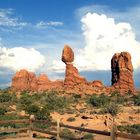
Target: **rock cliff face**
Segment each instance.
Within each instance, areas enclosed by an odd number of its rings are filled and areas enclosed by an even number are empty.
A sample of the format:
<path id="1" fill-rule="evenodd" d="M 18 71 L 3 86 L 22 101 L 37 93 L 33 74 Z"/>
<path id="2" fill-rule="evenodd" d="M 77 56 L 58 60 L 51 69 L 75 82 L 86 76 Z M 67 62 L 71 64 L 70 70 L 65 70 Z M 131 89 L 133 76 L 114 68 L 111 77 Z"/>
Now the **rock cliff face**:
<path id="1" fill-rule="evenodd" d="M 52 89 L 58 88 L 62 87 L 63 83 L 63 81 L 61 80 L 52 81 L 48 79 L 48 78 L 45 74 L 41 74 L 39 77 L 35 77 L 37 76 L 33 73 L 29 72 L 26 70 L 20 70 L 20 71 L 16 73 L 14 77 L 12 79 L 12 88 L 16 90 L 22 90 L 20 91 L 27 90 L 36 91 L 40 91 Z"/>
<path id="2" fill-rule="evenodd" d="M 129 53 L 127 52 L 123 52 L 114 54 L 111 60 L 111 66 L 112 76 L 111 83 L 112 81 L 112 86 L 108 87 L 104 86 L 102 82 L 103 81 L 98 80 L 92 81 L 91 82 L 87 81 L 84 77 L 80 76 L 80 75 L 77 68 L 73 65 L 74 57 L 74 53 L 72 49 L 67 45 L 66 45 L 63 50 L 62 55 L 62 61 L 66 64 L 65 77 L 64 81 L 62 80 L 51 81 L 45 74 L 42 74 L 37 77 L 34 73 L 29 72 L 26 70 L 21 70 L 15 74 L 15 75 L 12 79 L 12 88 L 16 90 L 25 90 L 38 91 L 51 90 L 49 89 L 63 90 L 67 92 L 74 93 L 85 93 L 89 94 L 98 93 L 96 94 L 105 93 L 109 94 L 108 93 L 112 92 L 117 89 L 118 90 L 122 93 L 128 92 L 129 90 L 133 92 L 135 91 L 133 76 L 133 67 L 131 61 L 131 57 Z"/>
<path id="3" fill-rule="evenodd" d="M 35 74 L 27 71 L 28 70 L 22 69 L 24 70 L 21 70 L 15 74 L 15 75 L 12 79 L 12 87 L 13 87 L 18 90 L 30 90 L 35 89 L 36 91 L 37 87 L 37 82 Z"/>
<path id="4" fill-rule="evenodd" d="M 114 54 L 111 60 L 111 66 L 112 74 L 112 78 L 111 83 L 112 81 L 112 86 L 117 89 L 119 89 L 123 91 L 127 91 L 129 90 L 133 92 L 135 87 L 134 88 L 133 72 L 133 65 L 132 67 L 131 57 L 129 53 L 127 52 L 120 52 L 122 53 L 118 53 Z"/>
<path id="5" fill-rule="evenodd" d="M 74 60 L 74 53 L 72 49 L 67 45 L 66 45 L 63 50 L 62 55 L 62 60 L 66 65 L 66 69 L 65 76 L 64 85 L 67 86 L 73 86 L 79 84 L 84 84 L 86 83 L 86 79 L 84 77 L 80 76 L 77 68 L 73 66 L 73 63 L 72 63 Z"/>

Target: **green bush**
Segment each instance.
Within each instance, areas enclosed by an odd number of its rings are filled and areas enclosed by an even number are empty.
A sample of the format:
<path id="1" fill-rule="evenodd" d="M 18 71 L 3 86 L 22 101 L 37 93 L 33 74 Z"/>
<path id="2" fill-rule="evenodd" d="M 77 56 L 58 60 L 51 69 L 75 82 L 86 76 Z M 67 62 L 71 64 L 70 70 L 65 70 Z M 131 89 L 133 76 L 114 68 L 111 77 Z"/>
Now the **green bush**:
<path id="1" fill-rule="evenodd" d="M 101 109 L 100 113 L 104 113 L 102 114 L 107 113 L 108 113 L 112 115 L 112 116 L 116 116 L 119 112 L 120 110 L 119 106 L 115 103 L 112 103 L 111 101 L 111 103 L 105 106 Z"/>
<path id="2" fill-rule="evenodd" d="M 67 119 L 68 122 L 72 122 L 76 120 L 74 117 L 71 117 Z"/>
<path id="3" fill-rule="evenodd" d="M 8 93 L 4 93 L 0 94 L 0 101 L 1 103 L 8 102 L 12 101 L 12 96 Z"/>
<path id="4" fill-rule="evenodd" d="M 76 138 L 73 132 L 68 129 L 64 128 L 66 129 L 61 130 L 60 135 L 60 136 L 64 137 L 62 136 L 66 137 L 70 137 L 68 138 L 63 138 L 63 140 L 69 140 L 71 138 Z"/>
<path id="5" fill-rule="evenodd" d="M 68 103 L 68 99 L 67 101 L 66 97 L 60 96 L 59 97 L 55 91 L 51 91 L 46 93 L 42 96 L 42 104 L 44 104 L 48 110 L 53 111 L 60 111 L 64 109 L 64 107 L 65 109 Z"/>
<path id="6" fill-rule="evenodd" d="M 33 102 L 32 98 L 29 94 L 25 93 L 23 93 L 20 98 L 18 102 L 18 108 L 21 110 L 27 110 L 28 109 L 28 105 L 29 107 Z"/>
<path id="7" fill-rule="evenodd" d="M 104 106 L 108 104 L 109 104 L 110 100 L 110 97 L 103 94 L 99 95 L 93 94 L 89 99 L 89 103 L 93 105 L 91 106 L 100 107 Z"/>
<path id="8" fill-rule="evenodd" d="M 110 97 L 112 102 L 114 102 L 118 104 L 125 104 L 123 103 L 128 102 L 128 96 L 129 94 L 128 93 L 125 95 L 124 96 L 119 93 L 118 91 L 114 91 L 113 94 L 112 92 Z"/>
<path id="9" fill-rule="evenodd" d="M 137 95 L 133 96 L 134 105 L 140 106 L 140 93 Z"/>
<path id="10" fill-rule="evenodd" d="M 50 121 L 51 119 L 50 113 L 48 109 L 44 107 L 42 108 L 36 112 L 35 117 L 36 119 L 41 120 L 46 120 Z"/>
<path id="11" fill-rule="evenodd" d="M 82 139 L 85 140 L 93 140 L 94 137 L 93 134 L 90 133 L 86 133 L 83 137 Z"/>
<path id="12" fill-rule="evenodd" d="M 5 114 L 7 111 L 5 107 L 3 106 L 1 107 L 0 108 L 0 115 L 5 115 Z"/>
<path id="13" fill-rule="evenodd" d="M 32 104 L 28 106 L 26 110 L 28 114 L 35 114 L 39 111 L 39 107 L 36 105 Z"/>
<path id="14" fill-rule="evenodd" d="M 117 127 L 119 131 L 124 132 L 125 132 L 133 134 L 140 134 L 140 124 L 133 124 L 135 125 L 131 125 L 121 126 L 123 125 L 117 126 Z"/>

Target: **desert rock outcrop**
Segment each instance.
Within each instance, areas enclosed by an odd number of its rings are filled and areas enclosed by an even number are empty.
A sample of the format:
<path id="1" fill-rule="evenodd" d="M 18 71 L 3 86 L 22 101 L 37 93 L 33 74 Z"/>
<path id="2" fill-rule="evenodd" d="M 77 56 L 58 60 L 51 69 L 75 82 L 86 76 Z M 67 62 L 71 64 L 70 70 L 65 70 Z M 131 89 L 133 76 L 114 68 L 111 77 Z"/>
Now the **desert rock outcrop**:
<path id="1" fill-rule="evenodd" d="M 67 45 L 65 45 L 62 53 L 62 60 L 64 63 L 73 62 L 74 60 L 74 53 L 72 49 Z"/>
<path id="2" fill-rule="evenodd" d="M 133 92 L 134 91 L 134 87 L 133 72 L 133 68 L 131 60 L 131 55 L 127 52 L 120 52 L 122 53 L 118 53 L 114 54 L 111 60 L 111 64 L 112 78 L 111 83 L 112 81 L 112 86 L 123 91 L 127 91 L 129 90 Z"/>
<path id="3" fill-rule="evenodd" d="M 63 83 L 63 81 L 61 80 L 52 81 L 50 80 L 49 79 L 47 76 L 48 75 L 42 74 L 38 77 L 35 77 L 37 76 L 33 73 L 23 69 L 23 70 L 18 71 L 12 79 L 12 87 L 13 89 L 23 91 L 23 90 L 38 91 L 48 90 L 51 89 L 58 88 L 62 87 Z"/>
<path id="4" fill-rule="evenodd" d="M 83 93 L 92 94 L 96 93 L 97 94 L 106 93 L 108 94 L 112 92 L 116 89 L 122 93 L 124 93 L 130 91 L 134 92 L 135 90 L 133 76 L 133 68 L 130 54 L 127 52 L 123 52 L 114 54 L 111 60 L 111 66 L 112 76 L 111 83 L 112 81 L 112 86 L 104 86 L 102 82 L 103 81 L 97 80 L 91 81 L 87 81 L 84 77 L 80 76 L 80 75 L 77 68 L 73 65 L 74 57 L 74 53 L 72 49 L 67 45 L 66 45 L 63 50 L 62 55 L 62 61 L 66 64 L 65 77 L 64 81 L 62 80 L 51 81 L 47 76 L 48 75 L 42 74 L 37 77 L 34 73 L 33 73 L 23 69 L 16 73 L 14 77 L 12 79 L 12 88 L 18 90 L 23 91 L 21 90 L 41 91 L 54 89 L 59 90 L 63 90 L 70 93 L 76 93 L 80 94 Z"/>
<path id="5" fill-rule="evenodd" d="M 72 49 L 68 46 L 66 45 L 63 50 L 62 55 L 62 60 L 66 65 L 66 69 L 65 76 L 64 85 L 70 87 L 68 86 L 73 86 L 79 84 L 84 84 L 86 83 L 86 79 L 84 77 L 80 76 L 77 68 L 73 66 L 73 63 L 72 63 L 74 60 L 74 53 Z"/>
<path id="6" fill-rule="evenodd" d="M 13 87 L 18 90 L 32 90 L 32 89 L 36 90 L 37 88 L 37 82 L 35 74 L 31 72 L 26 71 L 28 70 L 23 69 L 17 72 L 16 73 L 14 77 L 12 79 L 12 87 Z"/>

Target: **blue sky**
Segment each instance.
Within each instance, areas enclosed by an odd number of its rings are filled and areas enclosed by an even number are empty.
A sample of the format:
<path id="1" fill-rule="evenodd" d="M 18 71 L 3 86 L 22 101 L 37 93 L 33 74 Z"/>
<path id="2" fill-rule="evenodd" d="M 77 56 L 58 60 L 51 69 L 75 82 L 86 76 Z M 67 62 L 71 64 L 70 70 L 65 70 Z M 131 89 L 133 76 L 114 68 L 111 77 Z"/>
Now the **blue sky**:
<path id="1" fill-rule="evenodd" d="M 41 73 L 46 73 L 50 79 L 64 78 L 65 65 L 61 61 L 61 56 L 62 50 L 65 44 L 71 45 L 75 53 L 75 64 L 83 76 L 90 80 L 101 79 L 106 86 L 111 84 L 110 60 L 115 51 L 129 51 L 132 55 L 134 69 L 135 85 L 140 88 L 140 80 L 137 78 L 140 77 L 140 58 L 138 59 L 140 52 L 140 14 L 140 4 L 139 0 L 64 0 L 0 0 L 0 78 L 0 87 L 10 86 L 11 78 L 18 69 L 25 68 L 35 72 L 37 75 Z"/>

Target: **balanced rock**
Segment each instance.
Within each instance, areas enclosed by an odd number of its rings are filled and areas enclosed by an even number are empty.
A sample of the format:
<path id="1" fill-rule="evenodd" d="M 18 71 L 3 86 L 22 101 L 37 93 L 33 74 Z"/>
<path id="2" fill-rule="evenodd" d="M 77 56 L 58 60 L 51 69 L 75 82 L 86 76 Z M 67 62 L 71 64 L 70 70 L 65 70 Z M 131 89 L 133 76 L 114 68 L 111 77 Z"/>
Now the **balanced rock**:
<path id="1" fill-rule="evenodd" d="M 84 77 L 80 76 L 77 68 L 72 65 L 74 64 L 66 64 L 66 71 L 65 76 L 64 85 L 69 85 L 67 86 L 72 85 L 74 85 L 84 83 L 86 83 L 86 79 Z"/>
<path id="2" fill-rule="evenodd" d="M 129 91 L 129 90 L 133 92 L 134 91 L 134 87 L 133 72 L 133 68 L 131 60 L 131 55 L 127 52 L 120 52 L 122 53 L 118 53 L 114 54 L 111 60 L 111 65 L 112 75 L 112 79 L 111 79 L 113 87 L 116 87 L 114 88 L 119 89 L 123 91 Z"/>
<path id="3" fill-rule="evenodd" d="M 74 53 L 72 49 L 67 45 L 65 45 L 62 53 L 62 61 L 65 63 L 69 62 L 73 62 L 74 60 Z"/>
<path id="4" fill-rule="evenodd" d="M 65 76 L 64 85 L 68 86 L 84 83 L 86 83 L 86 79 L 84 77 L 80 76 L 77 68 L 73 66 L 72 62 L 74 61 L 74 53 L 72 49 L 68 46 L 67 45 L 65 46 L 64 47 L 62 54 L 62 60 L 66 65 L 66 69 Z"/>

